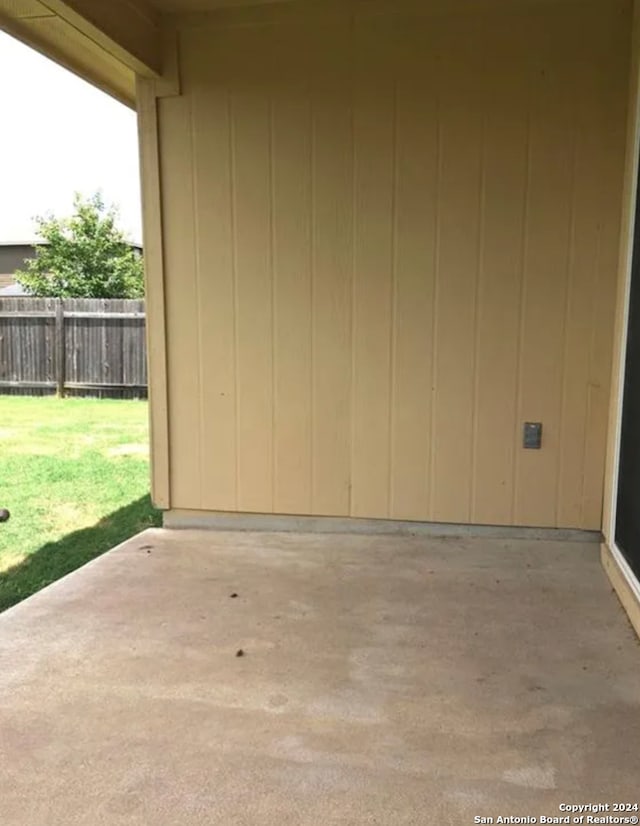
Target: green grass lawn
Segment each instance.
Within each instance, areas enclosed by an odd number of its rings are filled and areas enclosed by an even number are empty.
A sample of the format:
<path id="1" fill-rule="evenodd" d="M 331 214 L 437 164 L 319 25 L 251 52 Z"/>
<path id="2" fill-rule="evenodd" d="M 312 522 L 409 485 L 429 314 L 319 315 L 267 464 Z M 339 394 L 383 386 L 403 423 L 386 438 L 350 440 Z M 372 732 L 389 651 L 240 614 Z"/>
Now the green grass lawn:
<path id="1" fill-rule="evenodd" d="M 0 526 L 0 611 L 5 609 L 143 529 L 160 523 L 159 513 L 152 508 L 148 494 L 149 484 L 147 402 L 93 399 L 68 399 L 0 396 L 0 506 L 10 509 L 11 519 Z"/>

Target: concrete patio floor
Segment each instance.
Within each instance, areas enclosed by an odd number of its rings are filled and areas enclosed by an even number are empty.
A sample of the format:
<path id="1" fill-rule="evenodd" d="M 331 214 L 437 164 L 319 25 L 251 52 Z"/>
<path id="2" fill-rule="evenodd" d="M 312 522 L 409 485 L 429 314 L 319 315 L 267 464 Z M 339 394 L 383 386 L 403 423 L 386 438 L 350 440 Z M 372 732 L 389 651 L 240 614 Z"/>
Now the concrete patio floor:
<path id="1" fill-rule="evenodd" d="M 472 824 L 475 817 L 560 815 L 559 803 L 636 802 L 640 797 L 640 647 L 601 569 L 598 544 L 514 539 L 167 531 L 150 529 L 0 616 L 0 823 L 4 826 L 255 824 Z"/>

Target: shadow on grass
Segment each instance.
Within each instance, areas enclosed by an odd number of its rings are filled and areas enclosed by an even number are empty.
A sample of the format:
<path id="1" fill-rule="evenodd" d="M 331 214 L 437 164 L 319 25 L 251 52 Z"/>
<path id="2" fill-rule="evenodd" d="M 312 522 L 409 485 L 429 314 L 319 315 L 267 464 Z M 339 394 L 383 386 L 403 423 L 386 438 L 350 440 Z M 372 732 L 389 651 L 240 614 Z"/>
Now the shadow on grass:
<path id="1" fill-rule="evenodd" d="M 149 527 L 159 526 L 161 522 L 161 513 L 154 509 L 148 495 L 123 507 L 104 517 L 94 526 L 73 532 L 54 542 L 47 543 L 26 558 L 22 562 L 0 574 L 0 612 L 8 608 L 83 565 L 128 538 Z"/>

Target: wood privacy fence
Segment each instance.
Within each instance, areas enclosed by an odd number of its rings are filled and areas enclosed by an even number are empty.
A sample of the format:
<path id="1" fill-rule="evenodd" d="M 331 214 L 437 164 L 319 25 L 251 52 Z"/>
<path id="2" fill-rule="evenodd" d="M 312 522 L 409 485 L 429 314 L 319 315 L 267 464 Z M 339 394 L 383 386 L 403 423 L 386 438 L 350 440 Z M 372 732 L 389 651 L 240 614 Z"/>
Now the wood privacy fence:
<path id="1" fill-rule="evenodd" d="M 147 381 L 145 337 L 145 305 L 143 300 L 115 299 L 61 299 L 0 297 L 0 394 L 25 395 L 74 395 L 119 398 L 147 398 Z"/>

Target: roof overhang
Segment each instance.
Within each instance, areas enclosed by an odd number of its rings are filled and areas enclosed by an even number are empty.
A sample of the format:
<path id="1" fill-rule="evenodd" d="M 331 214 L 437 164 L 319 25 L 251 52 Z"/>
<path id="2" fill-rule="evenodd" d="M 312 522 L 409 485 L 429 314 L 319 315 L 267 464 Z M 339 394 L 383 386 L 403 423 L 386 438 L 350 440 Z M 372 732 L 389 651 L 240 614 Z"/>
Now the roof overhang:
<path id="1" fill-rule="evenodd" d="M 0 27 L 131 107 L 135 107 L 135 74 L 149 77 L 160 76 L 162 68 L 162 38 L 159 14 L 141 0 L 30 0 L 0 0 Z"/>

